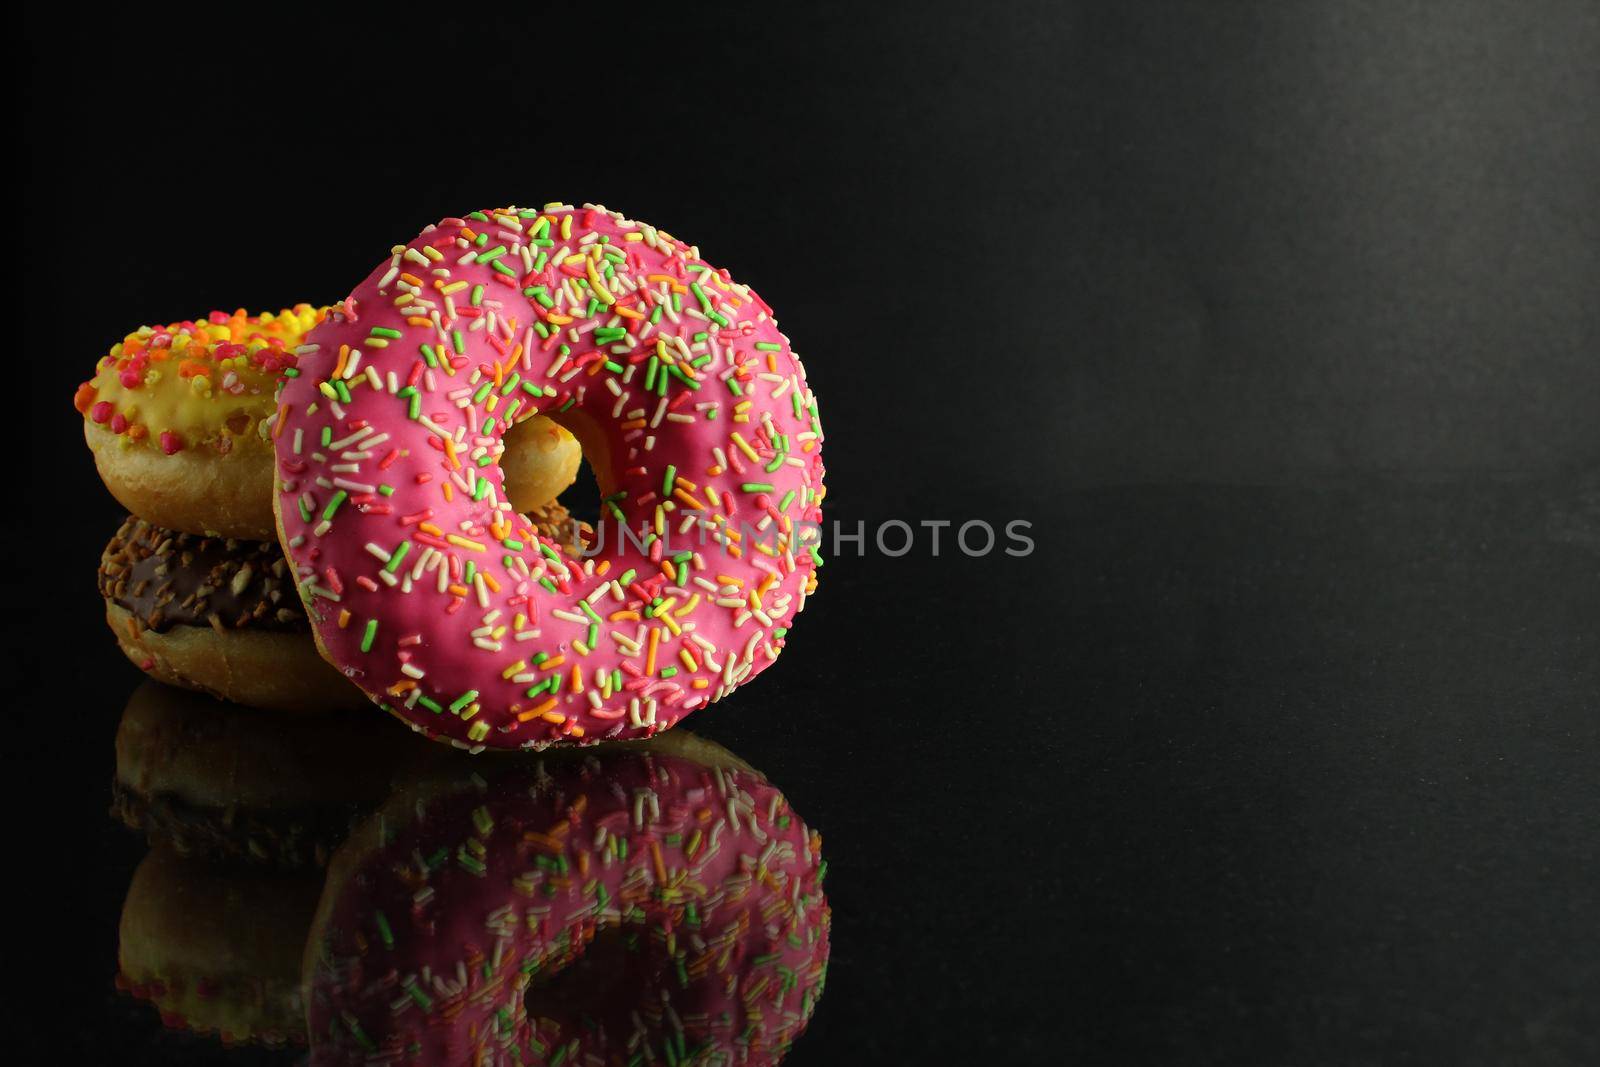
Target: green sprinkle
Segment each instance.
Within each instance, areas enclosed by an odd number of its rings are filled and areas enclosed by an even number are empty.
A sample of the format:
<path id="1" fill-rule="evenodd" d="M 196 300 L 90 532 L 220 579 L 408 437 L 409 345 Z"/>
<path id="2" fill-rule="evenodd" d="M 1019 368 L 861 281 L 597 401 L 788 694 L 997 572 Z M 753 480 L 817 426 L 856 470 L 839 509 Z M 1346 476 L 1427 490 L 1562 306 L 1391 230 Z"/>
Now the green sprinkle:
<path id="1" fill-rule="evenodd" d="M 391 328 L 374 326 L 370 331 L 369 336 L 396 340 L 401 339 L 403 335 L 400 331 Z"/>
<path id="2" fill-rule="evenodd" d="M 411 543 L 407 540 L 403 540 L 395 549 L 384 569 L 391 574 L 395 572 L 410 551 Z"/>
<path id="3" fill-rule="evenodd" d="M 373 644 L 378 627 L 378 620 L 374 618 L 367 621 L 363 635 L 360 648 L 363 653 L 370 652 Z"/>
<path id="4" fill-rule="evenodd" d="M 774 487 L 771 483 L 755 482 L 746 482 L 741 485 L 742 491 L 749 493 L 769 493 L 774 491 Z"/>
<path id="5" fill-rule="evenodd" d="M 475 690 L 468 690 L 449 704 L 449 709 L 452 713 L 459 714 L 461 710 L 476 700 L 479 695 L 479 691 Z"/>
<path id="6" fill-rule="evenodd" d="M 336 491 L 329 503 L 322 513 L 322 520 L 330 520 L 348 496 L 345 490 L 340 489 Z"/>
<path id="7" fill-rule="evenodd" d="M 755 342 L 754 348 L 760 351 L 781 351 L 781 345 L 770 342 Z"/>
<path id="8" fill-rule="evenodd" d="M 389 923 L 384 913 L 379 909 L 375 914 L 375 922 L 381 939 L 386 947 L 393 948 L 395 943 L 393 933 Z"/>

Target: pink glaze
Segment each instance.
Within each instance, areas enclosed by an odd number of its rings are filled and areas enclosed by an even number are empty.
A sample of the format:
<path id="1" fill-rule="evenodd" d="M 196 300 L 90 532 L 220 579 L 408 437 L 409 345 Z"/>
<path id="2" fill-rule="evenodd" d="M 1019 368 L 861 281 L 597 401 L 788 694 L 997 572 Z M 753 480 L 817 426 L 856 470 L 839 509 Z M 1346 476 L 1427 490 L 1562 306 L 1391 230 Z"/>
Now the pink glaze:
<path id="1" fill-rule="evenodd" d="M 279 531 L 324 653 L 373 699 L 427 734 L 468 747 L 526 747 L 652 735 L 749 680 L 778 657 L 792 619 L 814 587 L 823 482 L 820 424 L 803 369 L 761 298 L 672 237 L 598 207 L 509 208 L 442 222 L 393 252 L 307 339 L 282 390 L 276 425 Z M 505 503 L 498 463 L 505 426 L 538 413 L 563 421 L 580 436 L 604 494 L 604 549 L 588 560 L 561 555 Z M 619 537 L 619 515 L 633 537 Z"/>
<path id="2" fill-rule="evenodd" d="M 520 765 L 487 783 L 475 773 L 399 795 L 336 854 L 307 948 L 308 1025 L 315 1064 L 747 1063 L 776 1064 L 804 1029 L 825 986 L 831 915 L 822 890 L 821 838 L 807 830 L 780 793 L 754 772 L 641 750 L 610 749 L 591 756 L 545 757 L 547 766 Z"/>

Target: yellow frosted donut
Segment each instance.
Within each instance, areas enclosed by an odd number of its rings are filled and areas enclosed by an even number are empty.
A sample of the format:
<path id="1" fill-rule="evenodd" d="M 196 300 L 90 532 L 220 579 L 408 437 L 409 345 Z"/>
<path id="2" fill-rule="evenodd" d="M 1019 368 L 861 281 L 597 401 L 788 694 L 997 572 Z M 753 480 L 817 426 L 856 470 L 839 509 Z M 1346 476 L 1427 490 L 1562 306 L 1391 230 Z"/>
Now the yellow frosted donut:
<path id="1" fill-rule="evenodd" d="M 203 319 L 140 327 L 113 346 L 75 396 L 75 405 L 84 418 L 84 433 L 102 479 L 117 500 L 139 517 L 177 531 L 258 540 L 275 539 L 272 503 L 274 396 L 277 380 L 296 363 L 295 351 L 305 333 L 322 320 L 327 309 L 300 304 L 276 313 L 214 312 Z M 581 453 L 576 439 L 546 418 L 533 418 L 509 432 L 503 468 L 513 508 L 524 512 L 551 501 L 575 479 Z"/>

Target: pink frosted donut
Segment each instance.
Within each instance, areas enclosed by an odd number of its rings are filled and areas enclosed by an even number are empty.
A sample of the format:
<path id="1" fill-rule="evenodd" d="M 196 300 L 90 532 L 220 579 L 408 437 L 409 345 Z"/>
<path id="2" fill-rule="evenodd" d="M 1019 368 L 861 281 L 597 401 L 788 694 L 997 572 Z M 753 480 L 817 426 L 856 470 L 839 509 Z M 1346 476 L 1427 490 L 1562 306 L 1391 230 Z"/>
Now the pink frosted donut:
<path id="1" fill-rule="evenodd" d="M 542 765 L 516 764 L 500 778 L 484 765 L 400 792 L 352 836 L 335 855 L 305 950 L 308 1028 L 314 1064 L 777 1063 L 804 1029 L 825 986 L 831 914 L 824 895 L 820 843 L 773 786 L 718 747 L 679 732 L 642 747 L 609 747 L 582 754 L 547 754 Z"/>
<path id="2" fill-rule="evenodd" d="M 802 368 L 764 301 L 674 237 L 601 208 L 552 205 L 540 210 L 508 208 L 447 219 L 400 247 L 306 338 L 281 392 L 276 434 L 278 527 L 323 654 L 382 706 L 431 736 L 469 747 L 526 747 L 652 735 L 751 679 L 779 655 L 793 617 L 815 587 L 823 484 L 820 417 Z M 577 435 L 601 485 L 605 530 L 596 554 L 580 559 L 539 537 L 505 502 L 498 462 L 505 428 L 538 413 L 554 418 Z"/>

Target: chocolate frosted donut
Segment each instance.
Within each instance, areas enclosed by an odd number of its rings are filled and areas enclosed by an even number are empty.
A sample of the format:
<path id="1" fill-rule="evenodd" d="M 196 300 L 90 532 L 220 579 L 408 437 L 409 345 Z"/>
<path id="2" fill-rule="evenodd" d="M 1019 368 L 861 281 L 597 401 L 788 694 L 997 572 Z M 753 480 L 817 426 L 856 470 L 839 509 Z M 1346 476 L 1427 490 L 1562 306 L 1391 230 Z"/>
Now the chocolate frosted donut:
<path id="1" fill-rule="evenodd" d="M 106 602 L 107 620 L 128 658 L 152 677 L 242 704 L 283 710 L 306 711 L 365 706 L 367 700 L 318 654 L 286 560 L 278 543 L 182 533 L 130 516 L 107 544 L 98 573 L 98 589 Z M 526 518 L 543 534 L 564 545 L 576 546 L 587 531 L 562 505 L 552 503 L 533 510 Z"/>
<path id="2" fill-rule="evenodd" d="M 145 628 L 162 634 L 177 626 L 203 626 L 226 630 L 255 630 L 307 633 L 310 628 L 280 547 L 276 543 L 196 535 L 169 530 L 130 515 L 107 545 L 98 575 L 100 594 L 132 615 Z"/>

